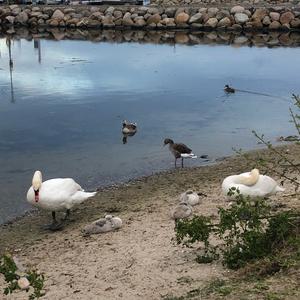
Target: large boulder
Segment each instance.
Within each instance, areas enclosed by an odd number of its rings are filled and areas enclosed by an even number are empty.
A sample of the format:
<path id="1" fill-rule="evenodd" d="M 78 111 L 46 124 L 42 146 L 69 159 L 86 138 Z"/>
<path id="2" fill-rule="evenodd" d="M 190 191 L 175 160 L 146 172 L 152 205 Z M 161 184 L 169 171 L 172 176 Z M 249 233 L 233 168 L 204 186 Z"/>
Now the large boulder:
<path id="1" fill-rule="evenodd" d="M 282 24 L 289 24 L 295 17 L 293 13 L 291 12 L 286 12 L 282 14 L 280 18 L 281 25 Z"/>
<path id="2" fill-rule="evenodd" d="M 276 30 L 280 28 L 281 26 L 281 24 L 277 21 L 273 21 L 269 26 L 270 29 Z"/>
<path id="3" fill-rule="evenodd" d="M 6 16 L 5 20 L 10 24 L 14 24 L 15 18 L 14 16 Z"/>
<path id="4" fill-rule="evenodd" d="M 64 14 L 61 10 L 57 9 L 58 10 L 55 10 L 52 16 L 52 20 L 53 19 L 59 20 L 57 21 L 63 20 L 64 16 Z"/>
<path id="5" fill-rule="evenodd" d="M 16 15 L 15 22 L 23 25 L 27 24 L 27 22 L 29 18 L 27 13 L 23 11 L 24 12 L 21 12 L 17 17 Z"/>
<path id="6" fill-rule="evenodd" d="M 203 15 L 201 13 L 197 13 L 191 17 L 189 21 L 190 24 L 195 23 L 201 23 L 202 19 L 203 21 Z"/>
<path id="7" fill-rule="evenodd" d="M 216 18 L 209 18 L 205 24 L 205 25 L 209 27 L 214 28 L 216 27 L 218 23 L 218 19 Z"/>
<path id="8" fill-rule="evenodd" d="M 242 24 L 246 23 L 249 19 L 249 18 L 246 14 L 242 13 L 236 13 L 234 16 L 235 20 L 237 24 Z"/>
<path id="9" fill-rule="evenodd" d="M 107 16 L 102 16 L 102 17 L 101 21 L 103 26 L 108 27 L 114 26 L 115 25 L 114 22 L 114 18 L 110 15 L 105 15 Z"/>
<path id="10" fill-rule="evenodd" d="M 272 21 L 279 21 L 280 19 L 280 14 L 276 12 L 270 12 L 270 14 L 269 14 L 271 18 Z"/>
<path id="11" fill-rule="evenodd" d="M 130 18 L 132 17 L 126 16 L 124 16 L 122 20 L 122 25 L 127 26 L 132 26 L 134 25 L 134 21 Z"/>
<path id="12" fill-rule="evenodd" d="M 189 18 L 190 18 L 188 14 L 184 12 L 182 12 L 178 14 L 175 18 L 175 23 L 178 24 L 184 24 L 188 22 Z"/>
<path id="13" fill-rule="evenodd" d="M 261 21 L 265 18 L 264 17 L 268 15 L 268 13 L 266 9 L 262 8 L 258 8 L 258 10 L 257 8 L 252 16 L 252 19 L 255 20 Z"/>
<path id="14" fill-rule="evenodd" d="M 211 7 L 210 9 L 209 7 L 207 13 L 210 18 L 213 17 L 217 16 L 216 15 L 219 11 L 219 9 L 215 7 Z"/>
<path id="15" fill-rule="evenodd" d="M 240 13 L 244 12 L 245 8 L 241 6 L 237 5 L 239 6 L 236 6 L 232 7 L 230 11 L 232 13 L 230 14 Z"/>
<path id="16" fill-rule="evenodd" d="M 219 21 L 217 26 L 220 27 L 227 27 L 231 26 L 231 21 L 228 17 L 224 17 L 226 18 L 223 18 Z"/>
<path id="17" fill-rule="evenodd" d="M 161 17 L 160 14 L 156 13 L 158 14 L 151 15 L 147 20 L 147 24 L 157 24 L 161 21 Z"/>

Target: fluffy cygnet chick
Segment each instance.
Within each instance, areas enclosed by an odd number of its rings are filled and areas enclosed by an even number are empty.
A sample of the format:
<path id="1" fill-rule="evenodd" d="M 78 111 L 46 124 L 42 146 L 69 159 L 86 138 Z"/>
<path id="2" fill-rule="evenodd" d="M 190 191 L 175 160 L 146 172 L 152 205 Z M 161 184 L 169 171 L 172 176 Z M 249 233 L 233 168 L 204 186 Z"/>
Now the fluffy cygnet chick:
<path id="1" fill-rule="evenodd" d="M 191 190 L 187 190 L 187 191 L 181 194 L 178 201 L 186 203 L 192 206 L 199 204 L 200 200 L 200 199 L 199 195 L 195 192 Z"/>
<path id="2" fill-rule="evenodd" d="M 171 216 L 174 220 L 187 218 L 192 215 L 193 211 L 192 207 L 187 203 L 183 202 L 180 202 L 171 212 Z"/>
<path id="3" fill-rule="evenodd" d="M 99 219 L 95 221 L 90 224 L 86 225 L 82 231 L 83 235 L 89 235 L 94 234 L 103 233 L 111 231 L 118 229 L 122 227 L 122 221 L 119 217 L 115 217 L 111 215 L 107 215 L 103 218 Z"/>

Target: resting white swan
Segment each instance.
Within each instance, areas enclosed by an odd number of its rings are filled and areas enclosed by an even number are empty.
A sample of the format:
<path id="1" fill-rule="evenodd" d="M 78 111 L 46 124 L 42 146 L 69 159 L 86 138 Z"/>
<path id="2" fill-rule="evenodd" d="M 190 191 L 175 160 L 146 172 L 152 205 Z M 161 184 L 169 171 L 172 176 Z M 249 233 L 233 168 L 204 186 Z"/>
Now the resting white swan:
<path id="1" fill-rule="evenodd" d="M 200 200 L 199 195 L 191 190 L 187 190 L 187 191 L 181 194 L 179 198 L 180 202 L 183 202 L 188 204 L 192 206 L 199 204 Z"/>
<path id="2" fill-rule="evenodd" d="M 246 196 L 255 197 L 263 197 L 272 195 L 278 192 L 284 191 L 284 188 L 280 187 L 275 180 L 268 176 L 264 175 L 260 175 L 258 169 L 254 169 L 250 172 L 242 173 L 243 174 L 229 176 L 225 178 L 222 184 L 222 190 L 225 195 L 227 195 L 230 188 L 234 187 L 239 189 L 240 193 Z"/>
<path id="3" fill-rule="evenodd" d="M 76 183 L 73 179 L 69 178 L 57 178 L 48 180 L 44 182 L 42 180 L 42 173 L 39 171 L 35 171 L 32 181 L 32 185 L 29 189 L 27 193 L 27 201 L 31 204 L 42 209 L 53 211 L 52 212 L 53 223 L 47 227 L 52 230 L 56 230 L 62 228 L 62 223 L 58 223 L 55 216 L 55 211 L 67 210 L 66 219 L 70 213 L 70 209 L 75 205 L 79 204 L 90 197 L 94 196 L 97 192 L 86 192 L 82 189 L 80 185 Z"/>
<path id="4" fill-rule="evenodd" d="M 188 204 L 184 202 L 181 202 L 171 211 L 171 215 L 172 219 L 176 220 L 179 219 L 187 218 L 192 215 L 193 211 L 192 207 Z"/>
<path id="5" fill-rule="evenodd" d="M 93 223 L 86 225 L 82 231 L 84 235 L 88 235 L 92 234 L 103 233 L 111 231 L 118 229 L 122 227 L 122 221 L 119 217 L 115 217 L 111 215 L 106 215 L 105 218 L 102 218 L 93 222 Z"/>

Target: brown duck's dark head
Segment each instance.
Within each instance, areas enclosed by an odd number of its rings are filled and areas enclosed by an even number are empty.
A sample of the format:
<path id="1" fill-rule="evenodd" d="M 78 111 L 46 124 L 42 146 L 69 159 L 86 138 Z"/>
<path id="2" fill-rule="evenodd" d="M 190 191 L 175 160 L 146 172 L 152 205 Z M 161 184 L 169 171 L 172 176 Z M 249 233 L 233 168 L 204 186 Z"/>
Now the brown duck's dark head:
<path id="1" fill-rule="evenodd" d="M 172 139 L 166 138 L 164 141 L 164 146 L 168 144 L 174 144 L 174 141 Z"/>

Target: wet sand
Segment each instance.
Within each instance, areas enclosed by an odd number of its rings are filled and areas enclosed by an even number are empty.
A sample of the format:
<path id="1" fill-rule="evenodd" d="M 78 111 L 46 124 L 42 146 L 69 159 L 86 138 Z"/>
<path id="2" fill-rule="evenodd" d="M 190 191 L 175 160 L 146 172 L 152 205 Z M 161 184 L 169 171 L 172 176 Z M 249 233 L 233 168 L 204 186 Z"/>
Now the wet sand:
<path id="1" fill-rule="evenodd" d="M 72 216 L 74 220 L 67 225 L 64 230 L 57 232 L 49 232 L 41 229 L 41 225 L 50 221 L 50 213 L 42 212 L 28 215 L 10 224 L 0 227 L 1 242 L 0 253 L 7 251 L 17 256 L 24 265 L 38 268 L 45 276 L 45 299 L 159 299 L 167 295 L 181 295 L 190 290 L 201 287 L 211 280 L 217 278 L 226 278 L 228 272 L 219 261 L 208 264 L 199 264 L 194 261 L 199 245 L 187 249 L 174 243 L 174 221 L 170 219 L 170 211 L 178 201 L 179 193 L 191 188 L 208 196 L 201 196 L 201 203 L 195 207 L 195 214 L 216 215 L 219 206 L 226 207 L 229 203 L 221 193 L 221 182 L 225 176 L 249 170 L 255 166 L 240 157 L 232 157 L 212 166 L 192 168 L 180 168 L 130 182 L 123 185 L 102 190 L 94 197 L 73 210 Z M 122 217 L 123 227 L 118 231 L 83 237 L 80 231 L 85 225 L 103 216 L 106 212 Z M 295 201 L 293 187 L 287 184 L 285 193 L 272 196 L 271 201 L 283 203 L 288 207 L 300 208 L 299 201 Z M 288 150 L 291 157 L 299 161 L 300 145 L 288 145 L 284 148 Z M 28 297 L 24 291 L 0 299 L 24 299 Z M 252 158 L 259 152 L 270 157 L 269 151 L 251 151 Z M 5 283 L 0 275 L 0 287 Z M 279 180 L 274 174 L 268 174 Z"/>

